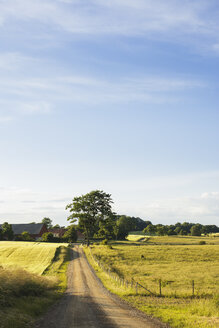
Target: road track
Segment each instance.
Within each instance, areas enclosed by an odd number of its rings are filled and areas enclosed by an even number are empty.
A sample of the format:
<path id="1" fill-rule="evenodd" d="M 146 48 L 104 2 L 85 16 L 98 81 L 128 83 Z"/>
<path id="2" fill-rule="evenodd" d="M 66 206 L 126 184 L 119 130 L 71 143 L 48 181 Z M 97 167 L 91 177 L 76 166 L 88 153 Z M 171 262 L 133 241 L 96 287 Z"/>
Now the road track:
<path id="1" fill-rule="evenodd" d="M 65 294 L 58 303 L 51 308 L 46 315 L 36 322 L 35 328 L 156 328 L 165 327 L 167 326 L 148 318 L 139 312 L 130 307 L 111 295 L 102 285 L 90 267 L 84 254 L 81 248 L 76 245 L 72 251 L 71 260 L 68 267 L 68 286 Z"/>

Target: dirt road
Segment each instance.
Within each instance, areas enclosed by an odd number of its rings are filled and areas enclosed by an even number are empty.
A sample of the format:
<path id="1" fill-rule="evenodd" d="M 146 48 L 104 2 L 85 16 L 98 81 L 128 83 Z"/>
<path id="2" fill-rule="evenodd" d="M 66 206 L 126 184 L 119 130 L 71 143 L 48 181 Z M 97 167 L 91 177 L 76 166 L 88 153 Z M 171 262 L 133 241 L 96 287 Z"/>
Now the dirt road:
<path id="1" fill-rule="evenodd" d="M 88 264 L 82 249 L 76 246 L 72 251 L 72 259 L 68 268 L 68 287 L 65 296 L 61 299 L 59 303 L 52 307 L 48 313 L 36 323 L 35 327 L 38 328 L 144 328 L 150 328 L 167 327 L 152 320 L 138 314 L 138 312 L 127 306 L 110 295 L 101 284 L 98 280 Z"/>

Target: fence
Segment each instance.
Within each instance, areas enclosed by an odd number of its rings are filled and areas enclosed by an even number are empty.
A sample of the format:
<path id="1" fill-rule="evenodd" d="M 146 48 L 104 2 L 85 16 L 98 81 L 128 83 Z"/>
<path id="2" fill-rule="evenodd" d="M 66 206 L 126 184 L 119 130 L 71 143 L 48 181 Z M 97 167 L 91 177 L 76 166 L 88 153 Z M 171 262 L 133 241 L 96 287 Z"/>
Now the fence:
<path id="1" fill-rule="evenodd" d="M 139 289 L 143 290 L 150 294 L 151 295 L 156 297 L 160 297 L 165 296 L 162 291 L 163 288 L 162 279 L 158 279 L 158 292 L 153 292 L 132 278 L 133 279 L 129 280 L 119 276 L 116 272 L 113 271 L 111 267 L 108 267 L 99 261 L 99 259 L 94 255 L 93 254 L 91 248 L 89 247 L 90 254 L 93 260 L 101 269 L 105 274 L 113 280 L 121 287 L 125 289 L 130 289 L 135 292 L 136 295 L 139 294 Z M 191 280 L 191 292 L 190 296 L 193 297 L 195 296 L 195 284 L 194 280 Z M 176 291 L 175 293 L 175 298 L 176 296 Z"/>

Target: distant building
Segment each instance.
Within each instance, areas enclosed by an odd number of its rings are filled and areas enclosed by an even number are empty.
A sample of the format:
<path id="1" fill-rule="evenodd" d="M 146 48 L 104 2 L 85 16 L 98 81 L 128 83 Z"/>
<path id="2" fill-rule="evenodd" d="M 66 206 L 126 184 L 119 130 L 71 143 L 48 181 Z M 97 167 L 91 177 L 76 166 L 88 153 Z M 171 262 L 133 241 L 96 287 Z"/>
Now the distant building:
<path id="1" fill-rule="evenodd" d="M 48 230 L 45 224 L 39 223 L 31 223 L 29 224 L 11 224 L 13 232 L 14 232 L 14 237 L 20 236 L 24 231 L 27 231 L 33 239 L 37 240 L 37 239 L 41 238 L 44 233 L 48 232 Z M 1 229 L 1 224 L 0 227 Z"/>
<path id="2" fill-rule="evenodd" d="M 65 227 L 62 227 L 58 228 L 50 228 L 49 231 L 50 232 L 52 233 L 54 237 L 62 238 L 63 237 L 65 233 L 68 229 L 64 228 Z M 79 231 L 77 231 L 77 240 L 79 241 L 83 241 L 85 238 L 84 234 Z"/>
<path id="3" fill-rule="evenodd" d="M 49 231 L 50 232 L 52 233 L 54 237 L 62 238 L 65 233 L 67 230 L 67 229 L 61 227 L 59 228 L 50 228 Z"/>

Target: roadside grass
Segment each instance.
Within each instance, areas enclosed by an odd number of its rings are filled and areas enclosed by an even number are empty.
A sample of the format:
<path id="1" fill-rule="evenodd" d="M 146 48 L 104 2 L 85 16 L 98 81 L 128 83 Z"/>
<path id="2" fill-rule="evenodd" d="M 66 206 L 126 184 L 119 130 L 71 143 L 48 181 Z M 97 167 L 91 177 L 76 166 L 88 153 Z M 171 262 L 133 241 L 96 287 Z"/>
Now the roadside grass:
<path id="1" fill-rule="evenodd" d="M 101 269 L 93 259 L 88 248 L 84 248 L 85 253 L 89 261 L 96 271 L 106 288 L 127 301 L 137 308 L 148 314 L 159 318 L 163 321 L 168 323 L 173 327 L 181 328 L 182 327 L 188 328 L 195 327 L 208 328 L 217 327 L 219 320 L 218 305 L 219 307 L 218 288 L 219 282 L 218 271 L 219 267 L 218 250 L 218 245 L 145 245 L 139 244 L 135 245 L 131 242 L 124 243 L 112 243 L 111 247 L 107 246 L 91 246 L 92 253 L 105 267 L 109 268 L 120 277 L 124 278 L 129 281 L 133 279 L 154 293 L 159 294 L 159 281 L 161 278 L 162 297 L 157 297 L 151 296 L 145 289 L 138 287 L 137 295 L 135 288 L 121 286 L 119 282 L 113 279 Z M 194 280 L 195 286 L 195 294 L 192 298 L 192 280 Z"/>
<path id="2" fill-rule="evenodd" d="M 8 242 L 8 250 L 7 247 L 7 242 L 0 242 L 0 273 L 0 328 L 16 328 L 31 327 L 33 322 L 37 317 L 45 312 L 51 304 L 57 300 L 65 290 L 67 284 L 66 271 L 70 255 L 69 248 L 61 244 L 53 244 L 12 242 Z M 32 254 L 31 258 L 28 253 Z M 13 267 L 13 259 L 15 264 Z M 39 252 L 41 256 L 38 256 Z"/>

